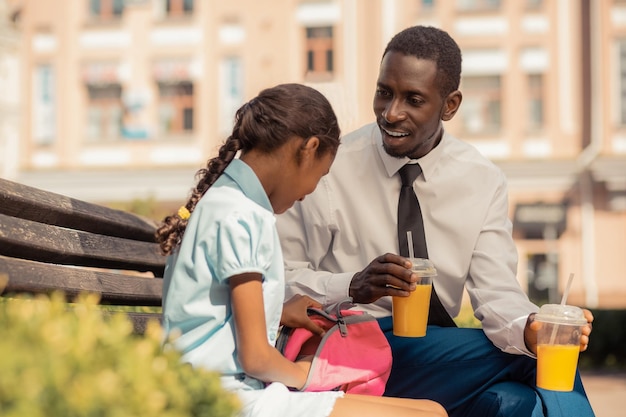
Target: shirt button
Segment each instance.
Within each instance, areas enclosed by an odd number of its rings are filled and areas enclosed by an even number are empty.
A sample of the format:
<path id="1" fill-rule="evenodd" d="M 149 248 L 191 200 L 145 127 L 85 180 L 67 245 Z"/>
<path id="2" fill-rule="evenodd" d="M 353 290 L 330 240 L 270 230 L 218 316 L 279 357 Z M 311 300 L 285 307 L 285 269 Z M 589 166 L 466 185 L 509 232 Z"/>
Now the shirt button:
<path id="1" fill-rule="evenodd" d="M 270 341 L 272 341 L 272 342 L 276 340 L 276 333 L 271 333 L 270 336 Z"/>

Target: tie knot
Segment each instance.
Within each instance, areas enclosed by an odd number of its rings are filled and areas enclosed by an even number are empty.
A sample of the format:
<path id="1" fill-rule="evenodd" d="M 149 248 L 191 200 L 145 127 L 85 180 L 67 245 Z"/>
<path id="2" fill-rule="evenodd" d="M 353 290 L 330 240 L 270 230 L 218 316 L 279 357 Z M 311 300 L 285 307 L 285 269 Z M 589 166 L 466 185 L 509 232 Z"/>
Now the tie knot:
<path id="1" fill-rule="evenodd" d="M 417 164 L 405 164 L 399 171 L 402 183 L 402 186 L 411 186 L 417 177 L 422 171 L 420 165 L 416 163 Z"/>

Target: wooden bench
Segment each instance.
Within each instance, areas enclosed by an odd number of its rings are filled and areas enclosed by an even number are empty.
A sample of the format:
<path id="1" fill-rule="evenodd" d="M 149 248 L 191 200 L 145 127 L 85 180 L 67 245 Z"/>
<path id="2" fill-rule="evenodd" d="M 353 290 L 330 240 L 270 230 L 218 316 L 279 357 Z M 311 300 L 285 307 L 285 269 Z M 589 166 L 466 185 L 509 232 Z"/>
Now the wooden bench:
<path id="1" fill-rule="evenodd" d="M 19 293 L 48 293 L 59 290 L 65 293 L 69 301 L 78 294 L 86 292 L 99 294 L 104 305 L 160 307 L 162 297 L 162 281 L 165 259 L 160 253 L 154 239 L 156 223 L 130 213 L 97 205 L 5 180 L 0 178 L 0 274 L 9 277 L 6 285 L 0 292 L 4 296 Z M 142 334 L 149 319 L 161 319 L 160 308 L 153 308 L 146 312 L 128 312 L 136 333 Z"/>

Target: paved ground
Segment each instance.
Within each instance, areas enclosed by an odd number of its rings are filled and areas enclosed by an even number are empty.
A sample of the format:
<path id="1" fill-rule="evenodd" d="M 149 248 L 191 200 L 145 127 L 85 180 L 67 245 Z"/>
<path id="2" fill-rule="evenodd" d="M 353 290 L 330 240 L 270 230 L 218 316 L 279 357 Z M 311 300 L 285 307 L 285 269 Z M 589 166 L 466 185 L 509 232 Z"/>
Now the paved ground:
<path id="1" fill-rule="evenodd" d="M 626 417 L 626 372 L 616 373 L 582 372 L 581 377 L 592 406 L 597 417 Z"/>

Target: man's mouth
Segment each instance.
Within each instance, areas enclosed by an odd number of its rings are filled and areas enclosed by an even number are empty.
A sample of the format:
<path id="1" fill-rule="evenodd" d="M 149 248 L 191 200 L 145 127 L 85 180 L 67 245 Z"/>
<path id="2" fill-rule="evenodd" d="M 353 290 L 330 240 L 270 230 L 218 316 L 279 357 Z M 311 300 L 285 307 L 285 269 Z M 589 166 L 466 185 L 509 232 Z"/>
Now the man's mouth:
<path id="1" fill-rule="evenodd" d="M 385 128 L 381 127 L 382 131 L 389 136 L 395 138 L 400 138 L 410 136 L 410 133 L 393 131 L 389 130 Z"/>

